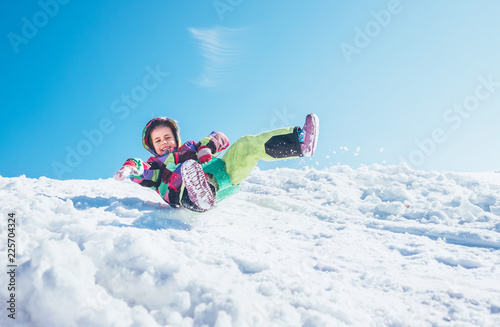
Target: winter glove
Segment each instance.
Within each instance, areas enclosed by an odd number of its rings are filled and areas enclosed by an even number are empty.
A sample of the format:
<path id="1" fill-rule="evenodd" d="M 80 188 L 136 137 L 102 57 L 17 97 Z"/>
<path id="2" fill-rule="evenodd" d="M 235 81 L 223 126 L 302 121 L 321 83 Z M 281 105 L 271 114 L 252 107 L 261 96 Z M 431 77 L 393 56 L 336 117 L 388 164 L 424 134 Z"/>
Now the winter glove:
<path id="1" fill-rule="evenodd" d="M 201 146 L 198 148 L 197 155 L 198 161 L 201 163 L 205 163 L 211 160 L 212 160 L 212 152 L 210 148 L 206 146 Z"/>
<path id="2" fill-rule="evenodd" d="M 131 158 L 126 161 L 123 165 L 119 171 L 114 174 L 114 179 L 120 181 L 121 181 L 128 177 L 140 178 L 141 176 L 144 172 L 144 166 L 142 160 L 133 158 Z"/>

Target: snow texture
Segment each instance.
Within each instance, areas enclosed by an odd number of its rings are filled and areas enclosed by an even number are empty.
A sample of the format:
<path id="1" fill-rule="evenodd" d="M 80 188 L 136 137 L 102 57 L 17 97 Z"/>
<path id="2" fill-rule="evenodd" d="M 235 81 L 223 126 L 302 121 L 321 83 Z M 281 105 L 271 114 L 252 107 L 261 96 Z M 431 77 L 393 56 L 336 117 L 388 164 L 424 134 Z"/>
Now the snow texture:
<path id="1" fill-rule="evenodd" d="M 371 166 L 355 169 L 343 165 L 321 170 L 310 169 L 255 170 L 241 186 L 240 192 L 201 214 L 166 206 L 155 192 L 129 182 L 76 180 L 62 181 L 48 179 L 0 178 L 1 237 L 0 256 L 7 263 L 7 214 L 15 211 L 18 225 L 16 229 L 17 259 L 16 291 L 17 309 L 15 321 L 7 317 L 8 311 L 4 308 L 0 317 L 0 326 L 345 326 L 500 326 L 500 173 L 467 174 L 413 171 L 403 164 L 398 166 Z M 9 292 L 3 281 L 0 293 L 5 308 Z"/>

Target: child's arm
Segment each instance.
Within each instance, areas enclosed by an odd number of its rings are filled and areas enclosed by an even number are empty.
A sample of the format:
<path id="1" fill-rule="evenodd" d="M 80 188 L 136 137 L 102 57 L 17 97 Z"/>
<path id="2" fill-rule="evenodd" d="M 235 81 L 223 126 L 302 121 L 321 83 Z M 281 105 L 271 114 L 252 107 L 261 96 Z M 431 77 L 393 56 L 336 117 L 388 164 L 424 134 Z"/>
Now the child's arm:
<path id="1" fill-rule="evenodd" d="M 145 163 L 141 160 L 139 159 L 131 158 L 126 160 L 126 161 L 118 172 L 114 174 L 114 179 L 121 181 L 130 176 L 131 177 L 138 177 L 142 175 L 144 171 L 144 167 Z"/>
<path id="2" fill-rule="evenodd" d="M 223 133 L 214 131 L 208 136 L 201 140 L 196 146 L 198 161 L 202 163 L 212 160 L 212 155 L 216 156 L 222 151 L 226 149 L 229 145 L 229 141 L 227 137 Z"/>
<path id="3" fill-rule="evenodd" d="M 132 181 L 141 185 L 141 186 L 148 187 L 157 188 L 159 183 L 158 178 L 160 174 L 158 173 L 160 170 L 152 159 L 151 157 L 146 163 L 140 159 L 130 158 L 124 163 L 122 167 L 114 176 L 115 179 L 120 181 L 125 179 L 129 177 Z"/>

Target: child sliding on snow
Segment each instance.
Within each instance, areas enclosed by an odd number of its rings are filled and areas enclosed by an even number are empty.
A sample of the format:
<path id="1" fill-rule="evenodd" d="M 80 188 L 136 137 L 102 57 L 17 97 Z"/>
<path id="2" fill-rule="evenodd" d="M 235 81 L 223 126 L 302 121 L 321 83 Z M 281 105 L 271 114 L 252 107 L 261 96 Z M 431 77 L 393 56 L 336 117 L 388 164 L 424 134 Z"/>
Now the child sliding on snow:
<path id="1" fill-rule="evenodd" d="M 211 208 L 215 202 L 237 190 L 237 185 L 248 176 L 259 160 L 271 161 L 289 158 L 296 158 L 306 156 L 312 156 L 316 147 L 319 129 L 319 120 L 315 114 L 307 114 L 304 127 L 292 127 L 279 129 L 253 136 L 244 136 L 238 139 L 230 148 L 228 139 L 223 133 L 213 132 L 199 142 L 189 141 L 182 144 L 178 125 L 174 120 L 167 118 L 155 118 L 148 122 L 143 131 L 143 147 L 154 155 L 145 162 L 134 158 L 128 159 L 114 176 L 115 180 L 122 180 L 128 177 L 133 181 L 143 186 L 153 188 L 171 207 L 183 207 L 195 211 L 205 211 Z M 216 158 L 220 152 L 227 149 L 221 160 Z"/>

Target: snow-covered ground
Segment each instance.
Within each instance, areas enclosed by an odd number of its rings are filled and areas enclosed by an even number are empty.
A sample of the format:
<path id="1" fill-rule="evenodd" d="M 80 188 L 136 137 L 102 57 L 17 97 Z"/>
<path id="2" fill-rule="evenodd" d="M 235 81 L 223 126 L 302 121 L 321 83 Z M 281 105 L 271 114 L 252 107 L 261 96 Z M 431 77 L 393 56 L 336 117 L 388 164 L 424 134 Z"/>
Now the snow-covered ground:
<path id="1" fill-rule="evenodd" d="M 4 269 L 0 293 L 3 305 L 0 321 L 1 326 L 341 326 L 500 326 L 500 173 L 468 174 L 414 171 L 404 166 L 373 166 L 355 169 L 343 166 L 320 170 L 306 168 L 302 170 L 282 169 L 263 171 L 255 170 L 236 196 L 226 199 L 211 211 L 202 214 L 166 207 L 155 192 L 132 183 L 109 180 L 88 181 L 82 180 L 59 181 L 50 179 L 0 178 L 1 239 L 0 256 L 7 267 L 7 213 L 15 212 L 17 219 L 16 321 L 7 317 L 7 268 Z"/>

